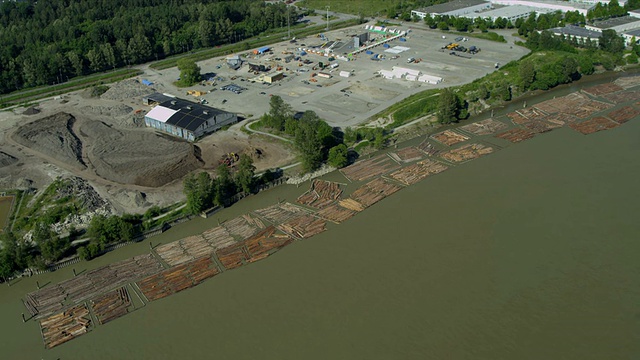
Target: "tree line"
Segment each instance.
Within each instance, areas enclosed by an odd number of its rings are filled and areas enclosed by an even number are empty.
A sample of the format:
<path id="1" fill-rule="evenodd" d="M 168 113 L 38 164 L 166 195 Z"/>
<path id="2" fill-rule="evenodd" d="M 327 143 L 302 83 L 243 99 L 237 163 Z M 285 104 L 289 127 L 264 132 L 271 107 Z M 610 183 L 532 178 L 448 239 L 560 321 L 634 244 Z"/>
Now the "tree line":
<path id="1" fill-rule="evenodd" d="M 270 29 L 286 27 L 288 23 L 294 24 L 299 17 L 295 7 L 288 7 L 283 3 L 268 3 L 258 0 L 122 0 L 101 1 L 79 0 L 50 0 L 44 1 L 27 0 L 23 1 L 5 1 L 0 4 L 0 41 L 3 45 L 0 49 L 0 93 L 6 93 L 23 88 L 64 82 L 74 77 L 158 59 L 200 48 L 235 42 L 261 33 Z"/>

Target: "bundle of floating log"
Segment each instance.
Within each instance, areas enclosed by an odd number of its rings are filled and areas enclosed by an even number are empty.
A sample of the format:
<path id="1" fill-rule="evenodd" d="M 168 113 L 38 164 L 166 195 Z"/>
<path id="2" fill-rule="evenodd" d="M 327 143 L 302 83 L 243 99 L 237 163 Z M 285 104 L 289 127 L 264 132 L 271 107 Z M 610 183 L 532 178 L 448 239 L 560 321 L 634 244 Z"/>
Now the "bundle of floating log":
<path id="1" fill-rule="evenodd" d="M 91 306 L 95 315 L 96 315 L 99 324 L 105 324 L 127 314 L 131 305 L 130 298 L 126 287 L 121 287 L 117 289 L 106 293 L 90 301 Z"/>
<path id="2" fill-rule="evenodd" d="M 596 85 L 582 90 L 583 92 L 593 96 L 600 96 L 602 95 L 620 91 L 624 89 L 620 86 L 614 83 L 606 83 L 604 84 Z"/>
<path id="3" fill-rule="evenodd" d="M 309 212 L 301 208 L 290 203 L 280 203 L 263 209 L 259 209 L 255 211 L 258 215 L 269 221 L 274 224 L 278 224 L 283 223 L 295 217 L 308 213 Z"/>
<path id="4" fill-rule="evenodd" d="M 586 135 L 594 133 L 600 131 L 611 129 L 618 127 L 620 124 L 604 117 L 595 117 L 581 123 L 573 123 L 568 125 L 573 129 L 581 133 Z"/>
<path id="5" fill-rule="evenodd" d="M 462 162 L 478 158 L 479 157 L 493 152 L 493 148 L 482 144 L 475 143 L 473 144 L 468 144 L 456 149 L 450 150 L 441 154 L 441 157 L 447 160 L 454 162 Z"/>
<path id="6" fill-rule="evenodd" d="M 339 205 L 345 208 L 356 212 L 360 212 L 366 209 L 366 206 L 356 201 L 351 198 L 347 198 L 349 199 L 344 199 L 339 201 L 338 205 Z"/>
<path id="7" fill-rule="evenodd" d="M 216 255 L 218 259 L 225 269 L 230 270 L 242 266 L 246 260 L 250 257 L 243 243 L 236 243 L 238 244 L 233 244 L 224 248 L 216 250 Z"/>
<path id="8" fill-rule="evenodd" d="M 390 174 L 392 178 L 401 182 L 407 185 L 412 185 L 431 175 L 437 174 L 448 169 L 448 167 L 437 161 L 426 159 L 415 164 L 408 166 Z"/>
<path id="9" fill-rule="evenodd" d="M 350 197 L 354 200 L 366 207 L 368 207 L 374 204 L 401 189 L 403 187 L 392 183 L 382 178 L 378 178 L 362 186 L 353 192 Z"/>
<path id="10" fill-rule="evenodd" d="M 280 230 L 295 237 L 302 239 L 311 237 L 326 230 L 326 221 L 318 218 L 312 215 L 305 215 L 292 219 L 289 221 L 278 226 Z"/>
<path id="11" fill-rule="evenodd" d="M 617 110 L 612 111 L 607 114 L 607 117 L 620 124 L 622 124 L 626 122 L 640 114 L 640 110 L 638 110 L 630 106 L 625 106 Z"/>
<path id="12" fill-rule="evenodd" d="M 399 165 L 386 155 L 383 154 L 371 159 L 363 160 L 357 162 L 340 170 L 344 176 L 353 181 L 359 181 L 364 180 L 381 175 L 399 168 Z"/>
<path id="13" fill-rule="evenodd" d="M 640 90 L 626 90 L 621 92 L 609 94 L 602 96 L 603 98 L 616 104 L 620 104 L 635 101 L 640 98 Z M 597 100 L 597 104 L 593 103 L 589 104 L 592 109 L 596 112 L 608 108 L 614 105 L 608 104 Z M 591 101 L 596 102 L 595 99 Z"/>
<path id="14" fill-rule="evenodd" d="M 50 349 L 73 339 L 87 332 L 91 323 L 88 308 L 83 304 L 71 308 L 63 312 L 55 314 L 40 320 L 40 324 L 43 340 L 46 348 Z"/>
<path id="15" fill-rule="evenodd" d="M 438 149 L 433 145 L 433 144 L 428 141 L 424 140 L 419 146 L 418 144 L 418 149 L 419 149 L 426 154 L 432 156 L 436 156 L 442 151 Z"/>
<path id="16" fill-rule="evenodd" d="M 244 243 L 250 257 L 247 260 L 247 262 L 254 262 L 265 258 L 284 247 L 290 244 L 293 240 L 290 236 L 282 234 L 275 234 L 276 228 L 271 226 L 248 239 Z"/>
<path id="17" fill-rule="evenodd" d="M 207 241 L 211 244 L 214 249 L 218 249 L 223 248 L 232 244 L 236 242 L 234 239 L 229 233 L 227 229 L 221 226 L 216 227 L 203 232 L 202 235 Z"/>
<path id="18" fill-rule="evenodd" d="M 319 217 L 326 219 L 335 223 L 340 223 L 354 216 L 358 211 L 342 206 L 342 202 L 351 202 L 356 203 L 359 207 L 363 206 L 351 199 L 341 200 L 339 204 L 334 204 L 319 211 L 317 214 Z"/>
<path id="19" fill-rule="evenodd" d="M 166 244 L 159 246 L 155 249 L 156 253 L 168 264 L 172 266 L 178 265 L 192 260 L 198 258 L 212 254 L 215 250 L 211 244 L 201 235 L 195 235 Z"/>
<path id="20" fill-rule="evenodd" d="M 192 287 L 197 285 L 206 279 L 221 273 L 210 257 L 203 257 L 198 259 L 170 268 L 137 282 L 138 286 L 148 300 L 153 301 Z"/>
<path id="21" fill-rule="evenodd" d="M 499 121 L 490 118 L 484 120 L 466 125 L 461 127 L 460 129 L 466 131 L 475 135 L 487 135 L 492 134 L 507 128 L 507 125 Z"/>
<path id="22" fill-rule="evenodd" d="M 249 215 L 243 215 L 223 223 L 222 226 L 225 227 L 230 234 L 237 237 L 241 239 L 245 239 L 253 235 L 260 230 L 264 228 L 264 224 L 256 216 L 255 218 Z"/>
<path id="23" fill-rule="evenodd" d="M 103 292 L 124 285 L 137 279 L 162 271 L 162 265 L 150 254 L 141 255 L 112 264 L 98 268 L 52 286 L 44 288 L 26 295 L 25 305 L 30 312 L 35 311 L 32 315 L 44 316 L 60 310 L 68 303 L 75 304 L 89 299 Z"/>
<path id="24" fill-rule="evenodd" d="M 527 140 L 534 137 L 535 133 L 527 129 L 515 128 L 510 130 L 509 130 L 499 134 L 495 135 L 495 137 L 507 140 L 513 143 L 521 142 L 522 141 Z"/>
<path id="25" fill-rule="evenodd" d="M 445 131 L 432 135 L 431 137 L 436 140 L 448 146 L 450 146 L 458 143 L 463 142 L 469 139 L 469 137 L 456 132 L 451 130 L 445 130 Z"/>
<path id="26" fill-rule="evenodd" d="M 340 198 L 342 191 L 340 188 L 338 183 L 321 180 L 314 180 L 309 190 L 297 198 L 298 203 L 316 208 L 321 209 L 330 205 Z"/>
<path id="27" fill-rule="evenodd" d="M 406 163 L 415 161 L 420 159 L 423 157 L 423 153 L 416 147 L 407 147 L 394 152 L 388 154 L 397 162 L 402 162 Z"/>

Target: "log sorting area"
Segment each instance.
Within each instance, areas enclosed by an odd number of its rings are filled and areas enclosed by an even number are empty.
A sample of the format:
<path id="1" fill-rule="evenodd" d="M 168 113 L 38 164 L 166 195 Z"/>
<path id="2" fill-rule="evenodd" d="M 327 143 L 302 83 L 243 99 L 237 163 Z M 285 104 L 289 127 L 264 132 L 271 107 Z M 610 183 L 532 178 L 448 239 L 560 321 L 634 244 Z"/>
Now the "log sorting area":
<path id="1" fill-rule="evenodd" d="M 445 131 L 432 135 L 431 138 L 447 146 L 451 146 L 464 141 L 469 140 L 470 137 L 461 134 L 452 130 L 445 130 Z"/>
<path id="2" fill-rule="evenodd" d="M 74 305 L 94 297 L 101 293 L 129 283 L 145 276 L 159 272 L 164 268 L 151 254 L 145 254 L 95 269 L 54 285 L 46 287 L 34 292 L 27 294 L 23 301 L 30 314 L 36 318 L 57 312 L 70 305 Z"/>
<path id="3" fill-rule="evenodd" d="M 289 203 L 280 203 L 234 218 L 202 233 L 159 246 L 152 251 L 159 255 L 145 254 L 95 269 L 67 280 L 27 294 L 23 302 L 29 313 L 39 321 L 43 341 L 46 348 L 50 349 L 129 313 L 134 309 L 129 288 L 144 302 L 157 300 L 197 285 L 222 272 L 266 258 L 293 242 L 295 238 L 306 239 L 326 230 L 326 221 L 341 223 L 404 187 L 399 184 L 412 185 L 427 177 L 447 170 L 448 166 L 437 160 L 429 158 L 401 168 L 400 163 L 407 163 L 422 159 L 424 154 L 430 157 L 437 156 L 457 164 L 494 152 L 493 147 L 477 143 L 467 144 L 455 149 L 442 150 L 427 139 L 417 146 L 403 149 L 358 162 L 341 170 L 342 174 L 351 181 L 367 181 L 343 200 L 343 191 L 337 183 L 317 180 L 312 183 L 310 189 L 297 199 L 300 204 L 315 208 L 314 212 Z M 532 138 L 536 133 L 567 125 L 584 134 L 617 127 L 640 114 L 638 98 L 640 92 L 623 90 L 640 85 L 640 76 L 617 79 L 615 84 L 605 84 L 544 102 L 506 115 L 519 127 L 502 132 L 507 124 L 491 119 L 467 125 L 460 130 L 475 135 L 489 135 L 515 143 Z M 634 102 L 602 116 L 593 114 L 615 106 L 589 97 L 598 96 L 614 103 Z M 443 144 L 470 137 L 448 130 L 440 133 Z M 389 173 L 389 179 L 381 176 Z"/>
<path id="4" fill-rule="evenodd" d="M 387 154 L 383 154 L 370 159 L 359 161 L 340 170 L 340 171 L 345 177 L 351 181 L 362 181 L 370 179 L 374 177 L 379 176 L 391 171 L 398 169 L 400 165 L 392 160 Z"/>
<path id="5" fill-rule="evenodd" d="M 460 163 L 475 159 L 493 152 L 494 148 L 478 143 L 473 143 L 471 144 L 467 144 L 459 148 L 450 150 L 441 154 L 441 157 L 446 160 L 456 163 Z"/>
<path id="6" fill-rule="evenodd" d="M 473 123 L 460 127 L 461 130 L 465 131 L 474 135 L 480 136 L 485 135 L 490 135 L 506 129 L 508 126 L 501 122 L 490 118 L 477 122 Z"/>

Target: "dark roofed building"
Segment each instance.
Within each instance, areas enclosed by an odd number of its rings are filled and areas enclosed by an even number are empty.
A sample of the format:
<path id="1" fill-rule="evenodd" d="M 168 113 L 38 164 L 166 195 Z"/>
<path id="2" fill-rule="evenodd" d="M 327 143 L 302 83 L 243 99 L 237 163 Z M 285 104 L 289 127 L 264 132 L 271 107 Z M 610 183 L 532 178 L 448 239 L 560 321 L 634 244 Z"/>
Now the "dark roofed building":
<path id="1" fill-rule="evenodd" d="M 146 105 L 152 105 L 161 103 L 175 98 L 174 96 L 167 94 L 158 93 L 154 93 L 143 97 L 143 103 Z"/>
<path id="2" fill-rule="evenodd" d="M 566 25 L 568 26 L 549 29 L 550 32 L 557 36 L 563 36 L 566 38 L 575 38 L 576 40 L 585 41 L 588 39 L 596 43 L 596 45 L 599 41 L 599 39 L 602 34 L 599 32 L 591 30 L 581 27 L 573 25 Z"/>
<path id="3" fill-rule="evenodd" d="M 172 98 L 161 103 L 155 107 L 145 115 L 145 123 L 148 127 L 152 127 L 167 133 L 192 141 L 207 134 L 214 132 L 227 125 L 237 122 L 237 115 L 222 110 L 176 98 Z"/>

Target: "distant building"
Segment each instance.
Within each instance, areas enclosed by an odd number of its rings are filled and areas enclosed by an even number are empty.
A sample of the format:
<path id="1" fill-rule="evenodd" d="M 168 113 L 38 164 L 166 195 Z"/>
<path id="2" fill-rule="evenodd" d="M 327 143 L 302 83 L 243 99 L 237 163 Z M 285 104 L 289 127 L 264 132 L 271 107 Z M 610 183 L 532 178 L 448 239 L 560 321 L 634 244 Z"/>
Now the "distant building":
<path id="1" fill-rule="evenodd" d="M 622 16 L 601 21 L 597 21 L 592 24 L 585 25 L 585 28 L 591 30 L 601 32 L 604 30 L 615 30 L 619 34 L 636 29 L 640 28 L 640 19 L 635 17 L 629 16 Z"/>
<path id="2" fill-rule="evenodd" d="M 265 74 L 263 77 L 263 82 L 270 84 L 283 79 L 284 78 L 284 74 L 281 72 L 273 72 L 275 73 Z"/>
<path id="3" fill-rule="evenodd" d="M 479 12 L 475 12 L 468 14 L 462 16 L 466 18 L 473 19 L 480 18 L 494 21 L 499 18 L 504 19 L 513 23 L 520 18 L 528 18 L 532 14 L 538 14 L 546 11 L 542 9 L 529 6 L 519 5 L 512 6 L 502 6 Z"/>
<path id="4" fill-rule="evenodd" d="M 226 62 L 229 68 L 235 70 L 239 69 L 242 65 L 242 61 L 239 55 L 231 55 L 233 56 L 229 56 L 226 58 Z"/>
<path id="5" fill-rule="evenodd" d="M 440 15 L 459 16 L 491 8 L 491 3 L 484 0 L 454 0 L 446 3 L 433 5 L 425 8 L 411 11 L 411 15 L 424 19 L 429 13 L 432 16 Z"/>
<path id="6" fill-rule="evenodd" d="M 580 42 L 585 42 L 590 39 L 594 44 L 599 44 L 599 39 L 602 34 L 599 32 L 591 30 L 581 27 L 573 25 L 569 25 L 562 27 L 549 29 L 550 32 L 557 36 L 562 36 L 566 39 L 574 38 Z"/>
<path id="7" fill-rule="evenodd" d="M 145 115 L 145 122 L 146 126 L 151 127 L 169 134 L 191 141 L 218 130 L 224 126 L 232 124 L 237 122 L 237 115 L 222 110 L 176 98 L 170 98 L 156 106 Z"/>

